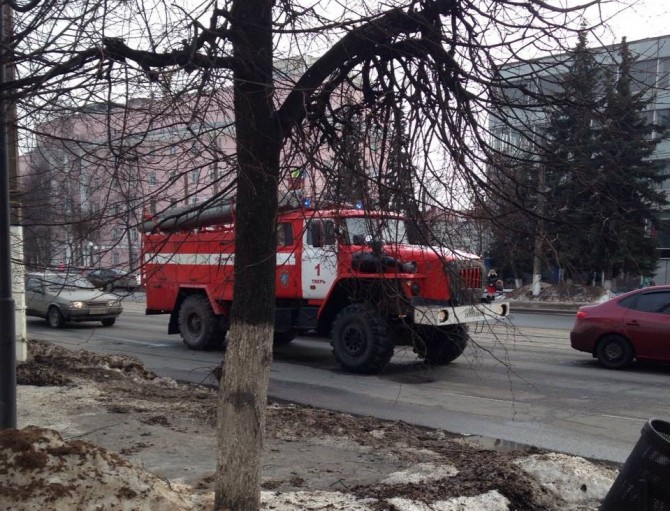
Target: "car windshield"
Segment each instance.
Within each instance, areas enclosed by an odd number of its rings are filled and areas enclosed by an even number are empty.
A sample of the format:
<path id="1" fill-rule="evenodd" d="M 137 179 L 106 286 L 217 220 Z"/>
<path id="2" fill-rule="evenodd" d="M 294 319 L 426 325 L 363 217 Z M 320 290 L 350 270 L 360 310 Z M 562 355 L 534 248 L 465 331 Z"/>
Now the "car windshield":
<path id="1" fill-rule="evenodd" d="M 346 237 L 347 243 L 355 245 L 361 245 L 375 241 L 382 241 L 389 244 L 408 243 L 405 223 L 403 219 L 384 217 L 354 217 L 345 219 Z"/>
<path id="2" fill-rule="evenodd" d="M 43 278 L 45 283 L 48 288 L 63 289 L 61 288 L 78 289 L 96 289 L 87 279 L 81 277 L 68 275 L 48 275 Z"/>

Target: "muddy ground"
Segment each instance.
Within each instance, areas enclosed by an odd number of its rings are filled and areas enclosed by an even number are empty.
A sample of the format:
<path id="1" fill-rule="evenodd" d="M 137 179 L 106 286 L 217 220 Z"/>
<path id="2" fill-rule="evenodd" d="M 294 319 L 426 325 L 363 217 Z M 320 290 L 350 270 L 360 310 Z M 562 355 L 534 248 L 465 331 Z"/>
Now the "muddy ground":
<path id="1" fill-rule="evenodd" d="M 272 509 L 466 510 L 595 510 L 617 474 L 613 466 L 535 449 L 507 452 L 484 449 L 466 438 L 406 424 L 282 403 L 269 403 L 263 463 L 264 507 Z M 215 465 L 216 390 L 208 387 L 182 384 L 147 371 L 140 362 L 129 357 L 68 350 L 43 342 L 30 342 L 30 361 L 20 364 L 17 375 L 19 430 L 0 433 L 0 509 L 38 509 L 46 502 L 59 502 L 49 488 L 51 465 L 62 467 L 73 443 L 107 459 L 118 454 L 123 462 L 105 470 L 99 469 L 61 481 L 57 494 L 71 498 L 76 492 L 61 489 L 89 476 L 106 485 L 119 466 L 147 471 L 153 483 L 141 483 L 143 489 L 167 484 L 165 491 L 180 491 L 179 504 L 143 507 L 135 502 L 145 494 L 127 483 L 117 492 L 119 503 L 99 509 L 126 509 L 119 502 L 127 501 L 130 509 L 206 509 L 211 503 Z M 62 501 L 55 509 L 98 509 L 92 506 Z M 29 429 L 29 425 L 56 431 L 61 436 L 53 438 L 43 429 Z M 57 457 L 57 464 L 34 460 Z M 35 491 L 35 481 L 46 481 L 40 491 Z M 16 492 L 16 487 L 28 488 L 32 491 Z M 115 478 L 129 477 L 119 473 Z"/>

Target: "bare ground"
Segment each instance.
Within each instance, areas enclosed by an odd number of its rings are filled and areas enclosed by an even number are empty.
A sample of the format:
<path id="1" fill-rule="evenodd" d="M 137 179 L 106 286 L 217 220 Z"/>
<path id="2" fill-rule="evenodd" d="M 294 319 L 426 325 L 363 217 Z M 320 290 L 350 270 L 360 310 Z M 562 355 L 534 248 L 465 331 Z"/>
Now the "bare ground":
<path id="1" fill-rule="evenodd" d="M 30 342 L 30 360 L 18 366 L 19 431 L 0 431 L 0 510 L 59 509 L 211 509 L 216 455 L 215 423 L 217 390 L 160 378 L 129 357 L 68 350 L 42 342 Z M 536 449 L 506 452 L 485 449 L 464 438 L 403 423 L 360 417 L 292 404 L 269 403 L 263 461 L 263 500 L 265 509 L 397 510 L 595 510 L 617 474 L 612 466 Z M 118 488 L 110 504 L 110 487 Z"/>

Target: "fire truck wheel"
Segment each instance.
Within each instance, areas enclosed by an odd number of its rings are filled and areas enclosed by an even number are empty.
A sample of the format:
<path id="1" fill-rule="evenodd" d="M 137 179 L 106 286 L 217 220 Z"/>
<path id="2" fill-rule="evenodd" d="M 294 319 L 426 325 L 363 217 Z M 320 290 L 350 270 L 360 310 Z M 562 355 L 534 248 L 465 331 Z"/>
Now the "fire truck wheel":
<path id="1" fill-rule="evenodd" d="M 331 342 L 334 356 L 344 369 L 358 373 L 376 373 L 382 370 L 393 357 L 394 347 L 389 331 L 387 323 L 373 307 L 359 304 L 353 304 L 343 309 L 334 320 L 331 338 Z"/>
<path id="2" fill-rule="evenodd" d="M 444 365 L 448 364 L 460 356 L 463 352 L 466 346 L 469 337 L 467 327 L 462 325 L 453 325 L 445 327 L 425 327 L 420 330 L 418 338 L 416 341 L 416 350 L 426 363 L 432 365 Z"/>
<path id="3" fill-rule="evenodd" d="M 273 344 L 276 346 L 286 345 L 295 339 L 296 335 L 295 331 L 289 330 L 290 331 L 276 332 L 274 333 Z"/>
<path id="4" fill-rule="evenodd" d="M 182 304 L 178 316 L 179 330 L 184 343 L 192 350 L 205 350 L 216 349 L 223 345 L 225 338 L 225 331 L 221 329 L 218 319 L 214 314 L 206 297 L 201 295 L 191 295 L 186 298 Z"/>

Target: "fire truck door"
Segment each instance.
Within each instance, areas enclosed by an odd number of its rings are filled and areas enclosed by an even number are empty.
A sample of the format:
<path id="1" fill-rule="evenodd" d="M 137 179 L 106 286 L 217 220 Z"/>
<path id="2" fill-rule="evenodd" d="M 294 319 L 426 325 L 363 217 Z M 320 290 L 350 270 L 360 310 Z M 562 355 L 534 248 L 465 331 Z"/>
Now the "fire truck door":
<path id="1" fill-rule="evenodd" d="M 304 299 L 321 299 L 327 296 L 337 276 L 337 242 L 335 234 L 335 225 L 333 220 L 325 219 L 309 220 L 303 235 L 303 246 L 301 262 L 302 272 L 302 291 Z"/>

